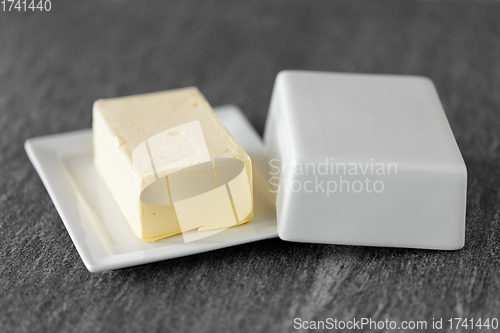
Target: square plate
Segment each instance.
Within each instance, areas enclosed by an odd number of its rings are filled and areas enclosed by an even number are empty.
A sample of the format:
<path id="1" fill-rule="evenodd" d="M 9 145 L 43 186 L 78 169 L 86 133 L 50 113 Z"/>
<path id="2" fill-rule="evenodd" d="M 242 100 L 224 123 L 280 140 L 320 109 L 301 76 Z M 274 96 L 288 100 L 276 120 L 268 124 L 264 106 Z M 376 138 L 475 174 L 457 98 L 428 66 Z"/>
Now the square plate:
<path id="1" fill-rule="evenodd" d="M 178 235 L 153 243 L 147 243 L 138 239 L 133 233 L 114 200 L 95 170 L 93 163 L 92 130 L 90 129 L 29 139 L 25 144 L 26 151 L 48 192 L 73 242 L 85 265 L 90 272 L 97 272 L 121 268 L 199 253 L 264 239 L 277 237 L 276 211 L 269 191 L 264 180 L 267 160 L 261 139 L 240 110 L 234 106 L 222 106 L 215 109 L 221 120 L 252 159 L 254 170 L 254 219 L 249 223 L 224 230 L 212 236 L 188 243 L 184 242 L 182 235 Z"/>

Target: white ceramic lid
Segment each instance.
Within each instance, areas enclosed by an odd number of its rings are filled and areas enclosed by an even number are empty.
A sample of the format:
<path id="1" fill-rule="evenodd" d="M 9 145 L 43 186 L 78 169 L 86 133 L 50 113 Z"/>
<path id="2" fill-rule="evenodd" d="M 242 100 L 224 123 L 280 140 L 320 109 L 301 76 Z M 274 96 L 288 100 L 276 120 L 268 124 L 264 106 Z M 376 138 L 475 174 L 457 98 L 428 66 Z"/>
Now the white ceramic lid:
<path id="1" fill-rule="evenodd" d="M 270 158 L 268 169 L 271 191 L 276 192 L 276 200 L 279 236 L 284 240 L 301 242 L 438 249 L 462 249 L 464 242 L 467 175 L 466 168 L 433 83 L 427 78 L 412 76 L 372 75 L 301 71 L 283 71 L 276 77 L 264 138 Z"/>

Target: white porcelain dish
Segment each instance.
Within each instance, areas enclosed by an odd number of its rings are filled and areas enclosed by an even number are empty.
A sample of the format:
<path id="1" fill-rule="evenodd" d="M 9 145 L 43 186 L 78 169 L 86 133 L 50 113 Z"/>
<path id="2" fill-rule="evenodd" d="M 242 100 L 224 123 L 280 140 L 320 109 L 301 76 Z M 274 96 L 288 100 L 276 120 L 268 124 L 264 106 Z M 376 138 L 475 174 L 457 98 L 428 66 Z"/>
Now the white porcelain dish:
<path id="1" fill-rule="evenodd" d="M 223 106 L 215 109 L 218 115 L 235 138 L 251 157 L 254 165 L 254 202 L 255 216 L 252 222 L 236 227 L 227 229 L 212 236 L 188 243 L 184 242 L 182 235 L 177 235 L 155 243 L 146 243 L 136 238 L 104 184 L 98 176 L 93 165 L 92 136 L 92 129 L 35 138 L 26 141 L 25 148 L 29 157 L 47 190 L 76 248 L 88 270 L 92 272 L 97 272 L 121 268 L 194 254 L 264 239 L 277 237 L 276 211 L 264 179 L 267 161 L 261 139 L 240 110 L 234 106 Z"/>
<path id="2" fill-rule="evenodd" d="M 265 144 L 269 158 L 269 175 L 280 175 L 269 178 L 270 189 L 277 192 L 276 200 L 279 238 L 288 241 L 333 244 L 454 250 L 464 247 L 467 185 L 467 170 L 433 83 L 429 79 L 415 76 L 336 73 L 294 70 L 281 72 L 276 79 L 264 134 Z"/>

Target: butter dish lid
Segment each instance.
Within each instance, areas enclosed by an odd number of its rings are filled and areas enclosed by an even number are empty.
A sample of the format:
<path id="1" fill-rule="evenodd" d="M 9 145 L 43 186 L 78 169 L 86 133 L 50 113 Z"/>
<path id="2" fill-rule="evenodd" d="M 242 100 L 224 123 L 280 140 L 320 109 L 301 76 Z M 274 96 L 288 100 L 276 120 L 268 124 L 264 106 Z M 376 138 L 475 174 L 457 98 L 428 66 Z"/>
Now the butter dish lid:
<path id="1" fill-rule="evenodd" d="M 275 82 L 264 135 L 264 139 L 269 158 L 266 175 L 271 194 L 275 195 L 279 237 L 288 241 L 334 244 L 400 247 L 453 250 L 464 246 L 467 173 L 465 165 L 433 83 L 427 78 L 415 76 L 355 74 L 288 70 L 279 73 Z"/>

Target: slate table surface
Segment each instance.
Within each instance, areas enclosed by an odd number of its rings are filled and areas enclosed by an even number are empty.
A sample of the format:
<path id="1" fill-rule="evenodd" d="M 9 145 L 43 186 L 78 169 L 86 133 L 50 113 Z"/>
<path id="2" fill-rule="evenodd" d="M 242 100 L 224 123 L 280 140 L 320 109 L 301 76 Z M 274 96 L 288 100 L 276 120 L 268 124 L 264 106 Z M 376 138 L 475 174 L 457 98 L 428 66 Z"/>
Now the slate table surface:
<path id="1" fill-rule="evenodd" d="M 310 320 L 369 318 L 376 320 L 428 320 L 435 318 L 500 318 L 500 2 L 491 1 L 205 1 L 52 1 L 51 12 L 20 13 L 0 11 L 0 332 L 154 332 L 292 332 L 295 318 Z M 271 239 L 182 258 L 96 274 L 87 272 L 49 196 L 26 155 L 22 144 L 29 138 L 91 127 L 91 107 L 96 99 L 197 85 L 213 106 L 231 103 L 239 106 L 257 129 L 262 134 L 275 76 L 282 69 L 300 69 L 351 72 L 425 75 L 434 81 L 468 169 L 468 186 L 465 249 L 458 251 L 437 251 L 292 243 Z"/>

